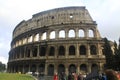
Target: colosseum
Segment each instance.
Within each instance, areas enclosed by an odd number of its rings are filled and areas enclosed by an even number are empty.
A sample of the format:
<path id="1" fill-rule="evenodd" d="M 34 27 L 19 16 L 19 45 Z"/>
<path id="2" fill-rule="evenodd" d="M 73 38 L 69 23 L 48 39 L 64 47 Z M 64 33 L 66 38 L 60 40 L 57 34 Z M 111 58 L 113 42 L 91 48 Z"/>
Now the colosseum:
<path id="1" fill-rule="evenodd" d="M 8 72 L 13 73 L 19 72 L 23 73 L 32 72 L 38 72 L 41 74 L 52 76 L 55 72 L 62 73 L 60 72 L 64 72 L 67 74 L 74 72 L 78 73 L 80 72 L 85 73 L 89 73 L 96 70 L 99 71 L 103 71 L 105 68 L 105 57 L 102 50 L 103 50 L 103 43 L 104 45 L 103 39 L 100 35 L 100 34 L 97 28 L 97 24 L 95 20 L 94 22 L 86 7 L 82 6 L 75 6 L 73 7 L 65 7 L 53 9 L 41 12 L 33 15 L 31 19 L 25 21 L 25 20 L 21 21 L 15 28 L 13 32 L 11 44 L 11 50 L 9 51 Z"/>

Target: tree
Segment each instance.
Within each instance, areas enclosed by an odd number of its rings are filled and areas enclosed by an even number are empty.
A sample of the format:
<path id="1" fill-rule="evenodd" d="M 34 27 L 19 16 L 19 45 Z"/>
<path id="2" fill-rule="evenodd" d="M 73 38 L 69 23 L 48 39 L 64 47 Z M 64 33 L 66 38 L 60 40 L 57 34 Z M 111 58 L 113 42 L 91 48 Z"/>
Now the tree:
<path id="1" fill-rule="evenodd" d="M 119 60 L 120 58 L 118 52 L 118 46 L 115 40 L 114 42 L 114 55 L 115 61 L 114 66 L 115 64 L 115 70 L 118 70 L 119 69 L 118 65 L 119 67 Z"/>
<path id="2" fill-rule="evenodd" d="M 114 65 L 115 60 L 113 54 L 113 52 L 111 48 L 110 43 L 107 38 L 104 38 L 103 52 L 104 52 L 106 60 L 106 68 L 109 69 L 114 69 L 115 66 Z"/>
<path id="3" fill-rule="evenodd" d="M 113 49 L 116 51 L 114 51 L 116 62 L 117 70 L 120 70 L 120 38 L 119 40 L 119 44 L 117 49 Z M 116 47 L 118 46 L 113 46 Z"/>
<path id="4" fill-rule="evenodd" d="M 0 72 L 2 72 L 6 70 L 6 68 L 5 63 L 4 65 L 1 61 L 0 63 Z"/>

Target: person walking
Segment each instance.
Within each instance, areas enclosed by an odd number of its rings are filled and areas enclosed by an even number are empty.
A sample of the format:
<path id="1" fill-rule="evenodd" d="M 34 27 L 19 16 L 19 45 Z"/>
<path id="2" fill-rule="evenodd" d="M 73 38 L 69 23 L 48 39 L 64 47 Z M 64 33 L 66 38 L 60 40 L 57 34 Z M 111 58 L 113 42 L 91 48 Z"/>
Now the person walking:
<path id="1" fill-rule="evenodd" d="M 83 77 L 81 73 L 80 72 L 78 76 L 77 79 L 78 80 L 83 80 Z"/>
<path id="2" fill-rule="evenodd" d="M 52 80 L 58 80 L 58 74 L 56 72 L 54 75 L 54 79 Z"/>

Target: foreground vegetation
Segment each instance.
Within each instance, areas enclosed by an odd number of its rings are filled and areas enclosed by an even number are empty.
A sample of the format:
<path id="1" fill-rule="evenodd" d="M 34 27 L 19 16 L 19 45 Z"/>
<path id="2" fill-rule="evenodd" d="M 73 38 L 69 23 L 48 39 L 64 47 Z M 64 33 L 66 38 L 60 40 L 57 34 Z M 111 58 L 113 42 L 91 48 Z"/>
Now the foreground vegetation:
<path id="1" fill-rule="evenodd" d="M 17 74 L 5 73 L 0 73 L 0 80 L 34 80 L 34 78 L 32 76 L 24 74 Z"/>

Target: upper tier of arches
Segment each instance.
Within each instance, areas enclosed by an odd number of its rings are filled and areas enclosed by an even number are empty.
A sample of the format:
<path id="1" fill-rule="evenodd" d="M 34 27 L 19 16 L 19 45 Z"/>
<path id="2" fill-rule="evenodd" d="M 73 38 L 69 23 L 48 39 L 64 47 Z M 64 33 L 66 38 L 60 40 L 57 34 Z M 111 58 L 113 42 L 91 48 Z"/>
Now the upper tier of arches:
<path id="1" fill-rule="evenodd" d="M 28 44 L 33 42 L 37 42 L 49 40 L 55 40 L 64 39 L 62 40 L 66 39 L 64 40 L 69 39 L 99 39 L 100 37 L 98 34 L 97 30 L 95 28 L 91 29 L 93 28 L 88 28 L 84 29 L 80 28 L 76 29 L 78 28 L 71 28 L 69 29 L 63 29 L 57 30 L 59 29 L 53 29 L 46 31 L 33 33 L 28 35 L 26 35 L 23 37 L 13 41 L 11 45 L 12 48 L 14 48 L 18 46 L 25 45 L 23 44 Z"/>

